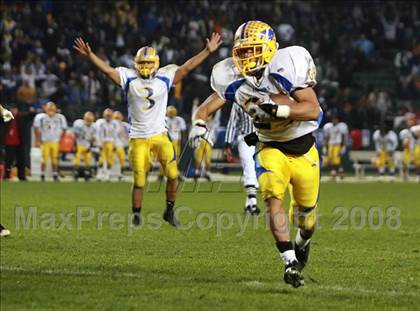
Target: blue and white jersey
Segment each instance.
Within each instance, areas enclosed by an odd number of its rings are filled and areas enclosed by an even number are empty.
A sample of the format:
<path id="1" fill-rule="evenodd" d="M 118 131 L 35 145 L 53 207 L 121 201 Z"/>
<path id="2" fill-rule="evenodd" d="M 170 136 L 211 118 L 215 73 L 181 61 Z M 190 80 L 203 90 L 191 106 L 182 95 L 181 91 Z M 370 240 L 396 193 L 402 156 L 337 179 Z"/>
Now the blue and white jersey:
<path id="1" fill-rule="evenodd" d="M 80 145 L 85 147 L 88 148 L 92 146 L 96 136 L 95 125 L 93 124 L 89 124 L 91 125 L 86 124 L 83 119 L 78 119 L 74 121 L 73 126 L 73 131 L 76 137 L 77 146 L 78 145 Z"/>
<path id="2" fill-rule="evenodd" d="M 228 58 L 218 63 L 214 66 L 211 78 L 211 85 L 214 91 L 223 99 L 235 102 L 246 109 L 246 105 L 250 100 L 255 98 L 265 100 L 271 95 L 280 93 L 290 96 L 296 90 L 308 87 L 313 87 L 316 83 L 316 67 L 310 54 L 305 48 L 298 46 L 293 46 L 278 50 L 271 61 L 266 67 L 260 80 L 250 76 L 243 77 L 236 68 L 232 58 Z M 318 121 L 299 121 L 288 119 L 274 119 L 268 123 L 260 124 L 255 123 L 260 141 L 275 141 L 284 142 L 292 140 L 314 131 L 319 127 Z"/>
<path id="3" fill-rule="evenodd" d="M 67 128 L 67 123 L 66 119 L 63 115 L 59 113 L 55 113 L 54 115 L 50 116 L 45 113 L 40 113 L 35 117 L 33 125 L 34 127 L 39 129 L 41 134 L 41 142 L 51 142 L 58 143 L 63 133 Z"/>
<path id="4" fill-rule="evenodd" d="M 165 121 L 167 103 L 169 91 L 172 85 L 178 65 L 169 65 L 159 69 L 155 76 L 150 79 L 142 79 L 135 70 L 123 67 L 115 68 L 119 72 L 121 83 L 120 87 L 124 90 L 124 97 L 128 107 L 128 112 L 130 127 L 129 138 L 146 138 L 167 131 Z"/>

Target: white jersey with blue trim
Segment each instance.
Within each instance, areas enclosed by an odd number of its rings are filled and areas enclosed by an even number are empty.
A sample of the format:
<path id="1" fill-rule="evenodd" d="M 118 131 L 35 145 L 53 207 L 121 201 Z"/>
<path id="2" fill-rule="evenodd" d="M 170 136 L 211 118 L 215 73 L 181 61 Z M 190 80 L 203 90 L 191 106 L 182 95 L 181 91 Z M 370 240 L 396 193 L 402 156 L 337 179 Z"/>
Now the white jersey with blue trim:
<path id="1" fill-rule="evenodd" d="M 266 67 L 260 80 L 250 76 L 243 77 L 236 68 L 232 58 L 228 58 L 218 63 L 214 66 L 211 78 L 211 85 L 214 91 L 222 98 L 229 101 L 235 102 L 245 109 L 246 103 L 251 99 L 256 98 L 265 100 L 271 95 L 281 93 L 287 95 L 291 95 L 294 91 L 308 87 L 313 87 L 316 83 L 316 67 L 310 54 L 305 48 L 298 46 L 293 46 L 277 50 L 272 60 Z M 261 124 L 255 123 L 259 140 L 264 142 L 271 141 L 285 142 L 298 138 L 314 131 L 318 128 L 322 115 L 322 110 L 319 121 L 303 121 L 275 119 L 268 123 Z"/>
<path id="2" fill-rule="evenodd" d="M 113 120 L 107 121 L 103 118 L 101 118 L 96 121 L 94 125 L 96 136 L 97 145 L 100 146 L 105 143 L 110 143 L 115 144 L 117 137 L 117 121 Z"/>
<path id="3" fill-rule="evenodd" d="M 178 68 L 178 65 L 169 65 L 159 69 L 154 77 L 149 79 L 142 79 L 135 70 L 123 67 L 115 68 L 119 73 L 121 82 L 120 86 L 123 90 L 124 94 L 124 99 L 127 105 L 130 127 L 129 138 L 146 138 L 167 131 L 165 124 L 165 117 L 169 91 L 172 85 L 175 74 Z"/>
<path id="4" fill-rule="evenodd" d="M 176 116 L 174 117 L 167 117 L 166 120 L 167 127 L 169 134 L 169 135 L 173 141 L 180 141 L 182 137 L 182 131 L 186 131 L 186 124 L 185 120 L 181 117 L 180 116 Z"/>
<path id="5" fill-rule="evenodd" d="M 53 114 L 55 115 L 50 116 L 46 113 L 42 113 L 35 117 L 33 125 L 34 127 L 39 129 L 41 134 L 41 142 L 50 142 L 59 143 L 62 133 L 67 129 L 67 123 L 66 119 L 63 114 L 57 113 Z"/>
<path id="6" fill-rule="evenodd" d="M 78 119 L 74 121 L 73 126 L 73 131 L 76 137 L 77 146 L 78 145 L 80 145 L 89 148 L 93 145 L 94 140 L 96 136 L 95 124 L 88 125 L 85 123 L 83 119 Z"/>

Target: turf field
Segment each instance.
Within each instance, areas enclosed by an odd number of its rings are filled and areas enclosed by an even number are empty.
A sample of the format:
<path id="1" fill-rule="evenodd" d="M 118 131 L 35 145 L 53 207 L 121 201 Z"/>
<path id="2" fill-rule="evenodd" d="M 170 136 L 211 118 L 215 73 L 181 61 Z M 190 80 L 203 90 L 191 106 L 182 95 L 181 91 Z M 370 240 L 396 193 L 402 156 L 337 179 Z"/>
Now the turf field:
<path id="1" fill-rule="evenodd" d="M 82 310 L 86 309 L 114 310 L 326 310 L 420 309 L 420 186 L 413 183 L 323 184 L 319 207 L 320 228 L 313 241 L 311 261 L 305 272 L 306 286 L 295 290 L 282 282 L 283 267 L 263 218 L 245 218 L 241 213 L 244 195 L 238 183 L 216 184 L 204 183 L 196 190 L 192 184 L 186 184 L 176 204 L 183 207 L 179 217 L 184 226 L 177 230 L 159 221 L 164 205 L 164 192 L 159 190 L 158 184 L 152 184 L 145 198 L 144 206 L 145 222 L 142 228 L 134 229 L 127 226 L 127 213 L 130 208 L 128 183 L 34 183 L 2 183 L 1 188 L 1 222 L 11 229 L 13 236 L 1 239 L 1 310 Z"/>

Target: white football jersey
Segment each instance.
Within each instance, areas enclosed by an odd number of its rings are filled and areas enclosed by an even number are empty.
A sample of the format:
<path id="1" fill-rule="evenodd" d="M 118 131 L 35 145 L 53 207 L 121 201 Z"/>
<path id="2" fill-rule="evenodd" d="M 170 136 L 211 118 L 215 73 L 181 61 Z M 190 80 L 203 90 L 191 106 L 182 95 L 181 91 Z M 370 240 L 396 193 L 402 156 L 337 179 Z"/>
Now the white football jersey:
<path id="1" fill-rule="evenodd" d="M 389 131 L 384 135 L 382 135 L 379 129 L 374 132 L 373 136 L 373 140 L 375 144 L 375 148 L 377 152 L 384 151 L 393 152 L 397 149 L 398 145 L 398 139 L 397 135 L 393 130 Z"/>
<path id="2" fill-rule="evenodd" d="M 76 137 L 77 146 L 78 144 L 87 148 L 90 148 L 94 142 L 96 134 L 95 128 L 94 124 L 88 125 L 85 123 L 83 119 L 78 119 L 74 121 L 73 126 L 73 131 Z"/>
<path id="3" fill-rule="evenodd" d="M 67 122 L 65 118 L 61 113 L 57 113 L 50 117 L 45 113 L 39 113 L 34 119 L 33 127 L 40 129 L 41 135 L 41 142 L 50 142 L 59 143 L 62 133 L 67 129 Z"/>
<path id="4" fill-rule="evenodd" d="M 348 132 L 348 127 L 345 123 L 341 122 L 340 122 L 335 125 L 331 122 L 329 122 L 325 124 L 323 128 L 325 137 L 327 140 L 328 145 L 341 145 L 346 143 L 349 131 Z"/>
<path id="5" fill-rule="evenodd" d="M 415 144 L 416 146 L 420 145 L 420 125 L 415 125 L 411 127 L 410 126 L 410 131 L 413 135 L 414 141 L 415 139 Z"/>
<path id="6" fill-rule="evenodd" d="M 175 74 L 178 68 L 176 65 L 169 65 L 159 69 L 155 76 L 150 79 L 142 79 L 134 69 L 130 69 L 123 67 L 115 68 L 119 73 L 125 101 L 128 106 L 128 114 L 130 126 L 129 138 L 146 138 L 167 131 L 165 121 L 167 104 L 169 91 L 172 85 Z"/>
<path id="7" fill-rule="evenodd" d="M 115 120 L 116 126 L 116 135 L 115 146 L 118 147 L 126 147 L 128 146 L 129 130 L 129 124 L 123 121 L 119 121 Z"/>
<path id="8" fill-rule="evenodd" d="M 181 140 L 181 133 L 186 130 L 186 124 L 185 120 L 181 117 L 180 116 L 176 116 L 172 118 L 168 117 L 166 118 L 166 122 L 169 135 L 170 136 L 172 140 L 177 141 Z"/>
<path id="9" fill-rule="evenodd" d="M 102 119 L 98 119 L 95 123 L 96 137 L 98 146 L 99 145 L 101 145 L 106 142 L 110 142 L 115 144 L 116 140 L 117 132 L 117 125 L 115 120 L 107 121 L 105 119 L 101 118 Z"/>
<path id="10" fill-rule="evenodd" d="M 315 78 L 316 74 L 316 67 L 310 54 L 305 48 L 298 46 L 293 46 L 277 50 L 273 58 L 264 70 L 263 76 L 259 81 L 254 77 L 241 75 L 236 68 L 232 58 L 228 58 L 218 63 L 214 66 L 211 78 L 211 85 L 214 91 L 223 99 L 235 102 L 245 108 L 246 103 L 251 99 L 256 98 L 265 100 L 271 95 L 280 93 L 289 95 L 298 89 L 315 86 L 316 82 Z M 318 128 L 322 115 L 318 121 L 303 121 L 275 119 L 268 123 L 260 124 L 254 122 L 260 141 L 274 141 L 285 142 L 298 138 L 314 131 Z"/>

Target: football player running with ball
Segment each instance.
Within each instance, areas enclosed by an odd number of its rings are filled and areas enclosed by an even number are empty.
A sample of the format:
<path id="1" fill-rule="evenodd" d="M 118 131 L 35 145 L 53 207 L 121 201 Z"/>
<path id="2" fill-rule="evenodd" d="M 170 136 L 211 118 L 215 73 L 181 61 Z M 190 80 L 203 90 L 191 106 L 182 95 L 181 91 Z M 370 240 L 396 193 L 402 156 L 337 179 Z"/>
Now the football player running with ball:
<path id="1" fill-rule="evenodd" d="M 147 46 L 139 49 L 134 59 L 134 68 L 117 67 L 113 68 L 99 58 L 82 38 L 76 38 L 74 48 L 85 56 L 111 80 L 122 88 L 130 117 L 129 150 L 129 157 L 133 171 L 132 203 L 133 219 L 133 225 L 141 225 L 140 213 L 143 199 L 143 191 L 146 181 L 146 175 L 151 166 L 152 158 L 152 153 L 156 155 L 167 178 L 166 193 L 166 209 L 164 213 L 164 220 L 174 226 L 178 225 L 174 210 L 176 194 L 178 171 L 175 152 L 168 135 L 165 123 L 165 117 L 169 91 L 172 85 L 181 81 L 187 74 L 198 66 L 221 45 L 221 38 L 219 34 L 213 33 L 210 39 L 207 39 L 206 48 L 185 62 L 182 66 L 170 65 L 159 68 L 159 57 L 155 49 Z"/>
<path id="2" fill-rule="evenodd" d="M 248 135 L 245 139 L 249 144 L 256 144 L 255 167 L 263 198 L 266 204 L 270 227 L 280 254 L 285 264 L 284 281 L 296 288 L 304 284 L 303 269 L 308 260 L 310 240 L 315 230 L 316 217 L 315 210 L 318 203 L 320 171 L 319 157 L 312 132 L 318 128 L 322 112 L 316 95 L 313 89 L 316 74 L 314 62 L 308 51 L 303 47 L 295 46 L 279 49 L 273 29 L 268 25 L 260 21 L 249 21 L 238 28 L 234 36 L 233 56 L 218 63 L 214 66 L 211 78 L 211 85 L 214 92 L 196 111 L 190 137 L 192 143 L 202 137 L 206 137 L 208 133 L 205 122 L 210 114 L 221 108 L 228 101 L 232 101 L 239 105 L 253 117 L 256 133 Z M 290 221 L 299 228 L 293 245 L 289 232 L 288 220 L 283 201 L 287 188 L 291 189 L 291 205 L 289 209 Z"/>

